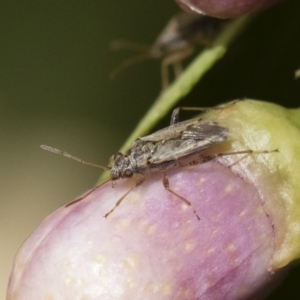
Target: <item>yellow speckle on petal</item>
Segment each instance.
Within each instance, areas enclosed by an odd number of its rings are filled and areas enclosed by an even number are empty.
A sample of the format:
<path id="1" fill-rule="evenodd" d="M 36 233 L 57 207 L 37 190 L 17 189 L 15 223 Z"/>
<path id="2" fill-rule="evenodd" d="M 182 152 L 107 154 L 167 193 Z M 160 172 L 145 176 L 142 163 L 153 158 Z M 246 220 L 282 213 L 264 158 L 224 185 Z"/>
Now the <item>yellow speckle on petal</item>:
<path id="1" fill-rule="evenodd" d="M 257 206 L 256 210 L 255 210 L 257 214 L 262 214 L 264 211 L 262 206 L 260 205 L 258 206 Z"/>
<path id="2" fill-rule="evenodd" d="M 184 237 L 186 237 L 190 235 L 192 232 L 193 234 L 193 229 L 194 229 L 193 225 L 190 221 L 192 220 L 189 220 L 183 224 L 181 224 L 180 229 L 180 235 Z"/>
<path id="3" fill-rule="evenodd" d="M 173 271 L 177 273 L 179 273 L 182 269 L 183 268 L 182 264 L 177 263 L 173 268 Z"/>
<path id="4" fill-rule="evenodd" d="M 141 198 L 140 194 L 132 192 L 123 200 L 126 201 L 128 204 L 133 205 L 140 207 L 145 206 L 145 202 L 141 200 Z"/>
<path id="5" fill-rule="evenodd" d="M 167 282 L 165 282 L 161 284 L 160 289 L 160 293 L 163 295 L 169 295 L 171 292 L 171 284 Z"/>
<path id="6" fill-rule="evenodd" d="M 201 177 L 198 182 L 199 182 L 199 185 L 202 185 L 205 181 L 206 183 L 206 178 L 205 177 Z"/>
<path id="7" fill-rule="evenodd" d="M 127 229 L 129 227 L 130 223 L 130 219 L 126 218 L 123 218 L 119 220 L 117 225 L 122 229 Z"/>
<path id="8" fill-rule="evenodd" d="M 175 186 L 173 187 L 172 185 L 172 190 L 175 191 L 175 192 L 180 194 L 180 190 L 181 190 L 179 186 Z"/>
<path id="9" fill-rule="evenodd" d="M 137 226 L 140 230 L 144 230 L 146 226 L 147 228 L 148 224 L 148 221 L 144 220 L 142 220 L 138 222 Z"/>
<path id="10" fill-rule="evenodd" d="M 136 254 L 134 254 L 134 255 L 126 257 L 123 262 L 126 268 L 130 269 L 135 268 L 137 268 L 139 263 L 139 256 Z"/>
<path id="11" fill-rule="evenodd" d="M 140 194 L 133 192 L 131 192 L 128 197 L 129 202 L 132 203 L 139 201 L 140 201 L 141 198 Z"/>
<path id="12" fill-rule="evenodd" d="M 186 299 L 193 299 L 194 293 L 191 289 L 185 288 L 187 289 L 184 289 L 182 293 L 183 297 L 181 298 Z"/>
<path id="13" fill-rule="evenodd" d="M 17 264 L 17 268 L 20 273 L 23 272 L 23 271 L 25 267 L 25 265 L 23 261 L 22 261 Z M 14 259 L 17 261 L 17 258 Z"/>
<path id="14" fill-rule="evenodd" d="M 127 290 L 131 290 L 137 287 L 137 282 L 133 280 L 128 280 L 130 281 L 126 282 L 125 287 Z"/>
<path id="15" fill-rule="evenodd" d="M 195 249 L 195 243 L 193 242 L 188 242 L 184 244 L 184 248 L 185 252 L 190 252 Z"/>
<path id="16" fill-rule="evenodd" d="M 244 210 L 240 212 L 239 215 L 241 217 L 243 217 L 245 215 L 246 211 Z"/>
<path id="17" fill-rule="evenodd" d="M 90 295 L 84 294 L 86 295 L 82 295 L 80 298 L 80 300 L 91 300 L 92 299 Z"/>
<path id="18" fill-rule="evenodd" d="M 170 248 L 168 252 L 167 253 L 167 257 L 170 258 L 176 258 L 174 257 L 178 256 L 178 251 L 174 251 L 177 249 L 175 248 Z"/>
<path id="19" fill-rule="evenodd" d="M 70 277 L 66 279 L 65 282 L 67 286 L 82 286 L 86 284 L 86 280 L 82 278 Z"/>
<path id="20" fill-rule="evenodd" d="M 147 235 L 150 236 L 156 233 L 157 231 L 157 225 L 150 225 L 148 221 L 144 220 L 142 220 L 138 222 L 137 227 Z"/>
<path id="21" fill-rule="evenodd" d="M 150 225 L 147 231 L 147 234 L 150 235 L 152 235 L 156 232 L 157 226 L 153 225 L 151 227 Z"/>
<path id="22" fill-rule="evenodd" d="M 144 288 L 146 292 L 151 293 L 153 293 L 154 289 L 154 283 L 150 281 L 151 282 L 148 282 L 145 286 L 145 288 Z"/>
<path id="23" fill-rule="evenodd" d="M 72 261 L 70 259 L 66 259 L 63 263 L 63 267 L 66 271 L 70 271 L 72 269 L 73 265 Z"/>
<path id="24" fill-rule="evenodd" d="M 235 258 L 235 259 L 231 261 L 230 265 L 235 268 L 236 267 L 240 265 L 240 259 L 239 258 Z"/>
<path id="25" fill-rule="evenodd" d="M 206 251 L 208 255 L 210 255 L 216 250 L 214 248 L 210 248 Z"/>
<path id="26" fill-rule="evenodd" d="M 97 254 L 95 258 L 95 260 L 98 264 L 102 265 L 107 261 L 107 257 L 105 255 L 101 254 Z"/>
<path id="27" fill-rule="evenodd" d="M 187 212 L 185 211 L 189 210 L 190 206 L 184 203 L 182 203 L 181 205 L 181 209 L 183 212 Z"/>
<path id="28" fill-rule="evenodd" d="M 215 229 L 211 231 L 211 235 L 214 236 L 219 232 L 217 231 L 219 230 Z"/>
<path id="29" fill-rule="evenodd" d="M 217 222 L 218 221 L 220 220 L 223 214 L 221 211 L 220 213 L 216 214 L 212 219 L 212 220 Z"/>
<path id="30" fill-rule="evenodd" d="M 232 190 L 233 189 L 232 185 L 227 185 L 224 190 L 225 193 L 230 193 Z"/>
<path id="31" fill-rule="evenodd" d="M 226 249 L 230 252 L 232 252 L 232 251 L 236 250 L 236 245 L 232 243 L 231 243 L 227 245 Z"/>
<path id="32" fill-rule="evenodd" d="M 50 295 L 45 295 L 47 296 L 43 297 L 43 300 L 54 300 L 55 298 L 54 297 Z"/>

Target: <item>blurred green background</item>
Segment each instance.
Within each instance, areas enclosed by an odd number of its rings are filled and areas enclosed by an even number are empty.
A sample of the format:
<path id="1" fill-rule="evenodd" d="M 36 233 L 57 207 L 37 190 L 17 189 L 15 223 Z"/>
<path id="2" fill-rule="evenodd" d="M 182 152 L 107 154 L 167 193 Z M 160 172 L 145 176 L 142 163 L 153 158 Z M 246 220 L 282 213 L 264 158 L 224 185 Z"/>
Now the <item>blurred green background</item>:
<path id="1" fill-rule="evenodd" d="M 100 170 L 84 166 L 41 150 L 38 145 L 45 144 L 62 149 L 89 161 L 106 164 L 110 155 L 116 152 L 158 95 L 160 90 L 160 65 L 158 61 L 149 61 L 133 67 L 122 74 L 114 81 L 108 80 L 109 72 L 131 53 L 125 52 L 111 52 L 108 47 L 110 41 L 117 38 L 125 38 L 138 42 L 151 43 L 169 19 L 178 9 L 174 1 L 88 1 L 23 1 L 1 1 L 0 6 L 0 174 L 0 255 L 1 259 L 0 278 L 0 299 L 5 297 L 5 290 L 14 255 L 24 239 L 28 236 L 47 214 L 92 187 L 100 176 Z M 234 44 L 225 58 L 215 66 L 183 101 L 184 105 L 211 106 L 237 98 L 247 97 L 270 101 L 289 107 L 300 107 L 300 80 L 294 81 L 294 71 L 300 67 L 300 4 L 298 0 L 290 0 L 259 15 Z M 294 299 L 299 292 L 300 268 L 294 270 L 278 290 L 267 299 Z M 167 116 L 158 126 L 168 125 L 169 120 Z"/>

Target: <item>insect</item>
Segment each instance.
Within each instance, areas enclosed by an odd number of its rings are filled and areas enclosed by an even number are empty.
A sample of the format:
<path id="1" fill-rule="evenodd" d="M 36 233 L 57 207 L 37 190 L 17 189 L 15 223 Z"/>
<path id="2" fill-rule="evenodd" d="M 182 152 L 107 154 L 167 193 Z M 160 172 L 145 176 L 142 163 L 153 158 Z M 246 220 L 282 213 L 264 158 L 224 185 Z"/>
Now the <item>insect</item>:
<path id="1" fill-rule="evenodd" d="M 193 53 L 196 45 L 209 46 L 221 30 L 228 22 L 228 20 L 223 20 L 207 16 L 196 14 L 190 14 L 185 12 L 181 12 L 172 17 L 152 46 L 140 44 L 124 40 L 116 40 L 111 44 L 111 48 L 115 50 L 124 49 L 130 50 L 138 53 L 137 55 L 133 56 L 126 60 L 113 70 L 110 77 L 114 78 L 122 71 L 126 68 L 141 61 L 151 58 L 152 59 L 162 59 L 161 69 L 162 83 L 163 90 L 167 88 L 169 84 L 169 80 L 168 67 L 172 65 L 174 68 L 174 73 L 177 77 L 182 71 L 182 67 L 181 62 Z"/>
<path id="2" fill-rule="evenodd" d="M 42 149 L 70 158 L 84 164 L 94 166 L 109 171 L 112 183 L 119 179 L 135 177 L 135 182 L 131 187 L 115 204 L 110 211 L 105 214 L 104 217 L 109 216 L 132 190 L 143 183 L 147 175 L 152 172 L 161 172 L 163 176 L 162 181 L 165 189 L 179 199 L 192 208 L 199 221 L 200 217 L 192 206 L 191 202 L 174 191 L 170 186 L 167 174 L 168 169 L 201 164 L 212 160 L 218 157 L 230 155 L 258 153 L 270 153 L 278 150 L 268 151 L 260 151 L 246 150 L 233 152 L 213 153 L 208 153 L 204 151 L 227 141 L 230 135 L 229 128 L 220 124 L 217 121 L 205 120 L 201 118 L 190 119 L 185 121 L 179 122 L 179 112 L 182 110 L 204 111 L 212 109 L 214 110 L 223 109 L 224 105 L 212 108 L 180 107 L 174 110 L 171 118 L 171 122 L 170 126 L 144 137 L 138 138 L 130 149 L 124 154 L 117 152 L 111 159 L 111 166 L 104 166 L 91 163 L 83 160 L 61 150 L 47 146 L 41 145 Z M 83 200 L 86 196 L 99 187 L 93 189 L 83 197 L 75 200 L 66 206 L 72 205 L 77 202 Z"/>

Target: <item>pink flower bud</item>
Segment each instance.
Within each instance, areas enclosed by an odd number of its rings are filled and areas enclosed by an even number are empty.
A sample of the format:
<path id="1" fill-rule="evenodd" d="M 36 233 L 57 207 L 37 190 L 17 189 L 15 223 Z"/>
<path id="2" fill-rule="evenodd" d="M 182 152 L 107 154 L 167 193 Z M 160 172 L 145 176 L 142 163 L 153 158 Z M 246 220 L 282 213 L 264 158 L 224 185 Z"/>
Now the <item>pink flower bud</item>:
<path id="1" fill-rule="evenodd" d="M 256 101 L 243 101 L 209 113 L 204 117 L 228 125 L 232 139 L 229 144 L 215 149 L 218 153 L 230 150 L 231 152 L 249 149 L 267 152 L 240 156 L 230 155 L 200 165 L 168 170 L 171 189 L 191 202 L 191 207 L 163 188 L 161 172 L 149 174 L 144 183 L 133 190 L 107 218 L 103 217 L 132 186 L 135 180 L 119 181 L 113 189 L 109 183 L 95 190 L 81 201 L 69 206 L 60 208 L 48 216 L 25 242 L 16 257 L 8 288 L 7 300 L 72 299 L 189 299 L 252 299 L 258 295 L 264 295 L 275 286 L 283 273 L 280 269 L 299 257 L 298 185 L 299 161 L 295 158 L 300 152 L 300 132 L 297 126 L 296 110 L 287 110 L 278 106 Z M 197 219 L 193 209 L 202 220 Z M 276 148 L 280 152 L 269 152 Z"/>
<path id="2" fill-rule="evenodd" d="M 175 0 L 184 10 L 191 11 L 198 13 L 222 19 L 233 18 L 238 17 L 244 15 L 251 14 L 265 9 L 278 3 L 281 0 L 226 0 L 222 1 L 218 0 Z"/>

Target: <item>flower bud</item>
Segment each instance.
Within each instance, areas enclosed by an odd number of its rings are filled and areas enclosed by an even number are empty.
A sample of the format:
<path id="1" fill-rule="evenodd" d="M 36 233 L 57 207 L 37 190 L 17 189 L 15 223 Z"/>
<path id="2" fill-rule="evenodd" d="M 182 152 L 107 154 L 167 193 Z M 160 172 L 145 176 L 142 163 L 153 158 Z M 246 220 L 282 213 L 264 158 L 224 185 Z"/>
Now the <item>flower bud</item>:
<path id="1" fill-rule="evenodd" d="M 190 202 L 191 206 L 165 189 L 162 183 L 163 174 L 159 172 L 148 174 L 145 182 L 131 191 L 107 218 L 103 217 L 134 184 L 134 179 L 119 181 L 113 189 L 110 184 L 103 185 L 91 193 L 81 201 L 60 208 L 48 216 L 24 243 L 16 257 L 8 288 L 7 300 L 64 299 L 190 299 L 251 299 L 276 286 L 279 278 L 285 273 L 280 270 L 300 256 L 299 238 L 300 234 L 300 195 L 299 191 L 300 169 L 300 133 L 299 110 L 288 110 L 277 105 L 256 101 L 245 101 L 227 105 L 205 114 L 201 120 L 208 119 L 228 127 L 230 139 L 223 144 L 207 150 L 206 155 L 228 152 L 232 153 L 251 149 L 254 153 L 225 155 L 203 164 L 167 170 L 171 190 Z M 195 212 L 202 218 L 197 219 Z"/>
<path id="2" fill-rule="evenodd" d="M 218 0 L 176 0 L 180 7 L 181 7 L 185 10 L 194 12 L 222 19 L 233 18 L 254 13 L 265 9 L 278 3 L 281 0 L 226 0 L 222 1 Z"/>

